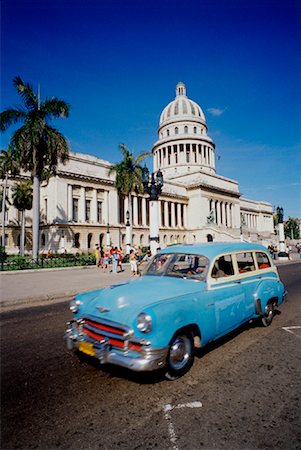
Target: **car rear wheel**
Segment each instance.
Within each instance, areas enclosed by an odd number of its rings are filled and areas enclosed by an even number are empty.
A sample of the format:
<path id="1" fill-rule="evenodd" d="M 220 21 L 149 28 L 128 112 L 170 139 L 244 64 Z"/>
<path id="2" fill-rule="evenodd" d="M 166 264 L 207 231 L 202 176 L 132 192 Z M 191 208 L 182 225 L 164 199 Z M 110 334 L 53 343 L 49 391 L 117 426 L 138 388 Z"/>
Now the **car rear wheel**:
<path id="1" fill-rule="evenodd" d="M 274 315 L 274 306 L 272 302 L 268 302 L 265 308 L 265 313 L 261 318 L 261 322 L 264 327 L 271 325 Z"/>
<path id="2" fill-rule="evenodd" d="M 170 344 L 167 359 L 167 370 L 164 376 L 169 380 L 174 380 L 184 375 L 190 369 L 193 364 L 194 358 L 194 343 L 192 333 L 188 332 L 184 332 L 175 335 L 172 340 Z"/>

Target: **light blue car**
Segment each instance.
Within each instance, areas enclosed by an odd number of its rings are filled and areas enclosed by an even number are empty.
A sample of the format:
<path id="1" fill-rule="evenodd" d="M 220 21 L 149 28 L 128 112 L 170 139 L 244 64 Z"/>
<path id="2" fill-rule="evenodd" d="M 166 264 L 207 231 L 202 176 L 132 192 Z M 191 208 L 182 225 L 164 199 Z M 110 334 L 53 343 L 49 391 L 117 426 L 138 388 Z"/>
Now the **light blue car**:
<path id="1" fill-rule="evenodd" d="M 202 347 L 228 333 L 250 319 L 258 319 L 265 326 L 271 325 L 274 314 L 274 308 L 282 303 L 286 292 L 266 248 L 260 245 L 248 243 L 210 243 L 195 245 L 180 245 L 167 248 L 158 253 L 148 265 L 143 276 L 118 285 L 78 295 L 71 301 L 70 308 L 75 317 L 67 324 L 66 338 L 67 347 L 99 359 L 102 364 L 109 363 L 125 367 L 136 371 L 151 371 L 163 368 L 167 379 L 175 379 L 187 372 L 193 364 L 195 347 Z"/>

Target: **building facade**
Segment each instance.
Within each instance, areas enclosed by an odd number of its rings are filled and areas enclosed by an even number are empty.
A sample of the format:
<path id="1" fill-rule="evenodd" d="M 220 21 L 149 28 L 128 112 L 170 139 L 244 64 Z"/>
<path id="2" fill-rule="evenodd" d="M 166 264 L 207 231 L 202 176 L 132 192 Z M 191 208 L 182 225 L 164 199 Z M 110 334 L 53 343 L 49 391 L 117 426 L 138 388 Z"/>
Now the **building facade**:
<path id="1" fill-rule="evenodd" d="M 208 128 L 205 116 L 200 106 L 187 97 L 185 84 L 179 82 L 176 87 L 176 97 L 163 110 L 160 117 L 158 132 L 158 138 L 153 147 L 153 169 L 156 173 L 160 168 L 164 178 L 163 190 L 158 202 L 159 246 L 163 247 L 176 243 L 192 243 L 196 242 L 245 240 L 259 242 L 267 245 L 274 240 L 273 211 L 270 203 L 241 198 L 237 181 L 216 174 L 215 157 L 215 144 L 208 134 Z M 41 252 L 91 252 L 97 242 L 106 247 L 109 243 L 123 247 L 126 245 L 126 213 L 128 209 L 127 199 L 119 196 L 114 186 L 114 174 L 109 175 L 110 162 L 93 156 L 71 152 L 69 162 L 65 165 L 59 164 L 56 176 L 51 178 L 48 184 L 41 184 L 41 223 L 40 246 Z M 139 195 L 133 193 L 132 210 L 132 222 L 133 228 L 132 245 L 148 246 L 150 242 L 150 202 L 147 194 Z M 7 250 L 11 253 L 18 253 L 20 240 L 19 214 L 11 205 L 7 211 L 6 242 Z M 31 246 L 31 212 L 28 212 L 26 221 L 27 227 L 27 251 Z M 9 198 L 15 180 L 10 180 Z"/>

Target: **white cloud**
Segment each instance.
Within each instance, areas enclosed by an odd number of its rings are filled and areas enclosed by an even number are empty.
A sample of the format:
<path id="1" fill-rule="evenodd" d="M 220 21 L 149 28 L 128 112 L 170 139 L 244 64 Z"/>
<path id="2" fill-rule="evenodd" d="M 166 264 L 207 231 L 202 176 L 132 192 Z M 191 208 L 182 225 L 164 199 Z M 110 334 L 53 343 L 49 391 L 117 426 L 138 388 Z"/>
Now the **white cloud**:
<path id="1" fill-rule="evenodd" d="M 222 115 L 226 110 L 226 108 L 223 109 L 219 108 L 208 108 L 207 111 L 213 116 L 218 117 Z"/>

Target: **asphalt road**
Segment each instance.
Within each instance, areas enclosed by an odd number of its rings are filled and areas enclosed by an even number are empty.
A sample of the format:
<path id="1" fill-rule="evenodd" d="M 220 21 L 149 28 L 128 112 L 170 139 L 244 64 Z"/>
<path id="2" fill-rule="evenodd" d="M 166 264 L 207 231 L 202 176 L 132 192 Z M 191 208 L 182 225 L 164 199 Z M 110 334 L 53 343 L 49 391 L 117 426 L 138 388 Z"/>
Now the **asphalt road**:
<path id="1" fill-rule="evenodd" d="M 63 338 L 65 323 L 70 317 L 66 302 L 4 313 L 1 322 L 1 359 L 2 449 L 98 449 L 102 450 L 129 449 L 262 449 L 301 449 L 300 401 L 301 335 L 301 264 L 293 264 L 278 269 L 289 292 L 288 301 L 279 308 L 279 312 L 270 327 L 264 328 L 253 325 L 247 325 L 199 353 L 191 370 L 185 377 L 173 382 L 166 381 L 156 375 L 142 376 L 112 367 L 101 368 L 96 364 L 80 360 L 65 349 Z"/>

